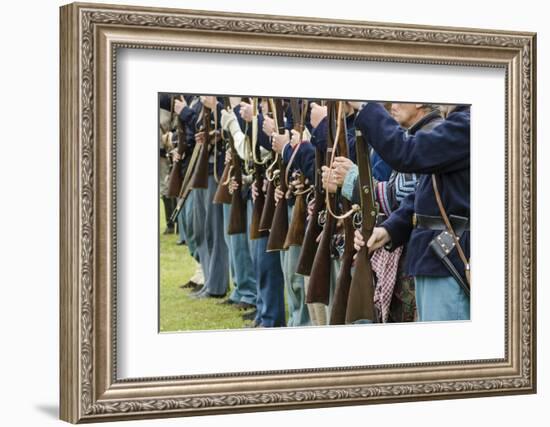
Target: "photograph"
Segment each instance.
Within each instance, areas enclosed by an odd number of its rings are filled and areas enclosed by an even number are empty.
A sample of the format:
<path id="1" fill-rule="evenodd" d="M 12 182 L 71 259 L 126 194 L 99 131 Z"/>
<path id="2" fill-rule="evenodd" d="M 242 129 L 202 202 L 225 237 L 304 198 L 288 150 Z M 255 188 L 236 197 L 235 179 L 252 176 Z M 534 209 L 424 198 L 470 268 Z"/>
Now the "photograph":
<path id="1" fill-rule="evenodd" d="M 227 96 L 180 93 L 158 93 L 159 150 L 159 332 L 253 328 L 295 327 L 470 320 L 470 105 L 290 98 L 258 96 Z"/>
<path id="2" fill-rule="evenodd" d="M 441 18 L 423 25 L 413 19 L 369 21 L 376 16 L 288 15 L 281 9 L 263 13 L 75 3 L 59 8 L 59 100 L 60 178 L 59 265 L 60 419 L 75 423 L 362 405 L 534 393 L 537 387 L 536 188 L 536 142 L 537 34 L 515 25 L 492 29 L 481 22 L 455 26 Z"/>

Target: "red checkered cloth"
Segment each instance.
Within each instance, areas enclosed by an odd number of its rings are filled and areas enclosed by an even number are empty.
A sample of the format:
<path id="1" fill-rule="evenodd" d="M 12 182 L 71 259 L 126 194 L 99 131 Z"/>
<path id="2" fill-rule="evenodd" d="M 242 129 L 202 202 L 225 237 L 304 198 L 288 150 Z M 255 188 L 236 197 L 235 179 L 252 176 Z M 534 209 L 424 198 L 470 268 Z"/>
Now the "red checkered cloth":
<path id="1" fill-rule="evenodd" d="M 399 260 L 403 251 L 403 245 L 391 252 L 383 248 L 380 248 L 374 252 L 371 258 L 372 269 L 376 273 L 377 279 L 374 295 L 374 303 L 380 317 L 381 322 L 386 323 L 388 319 L 390 311 L 390 306 L 397 277 Z"/>

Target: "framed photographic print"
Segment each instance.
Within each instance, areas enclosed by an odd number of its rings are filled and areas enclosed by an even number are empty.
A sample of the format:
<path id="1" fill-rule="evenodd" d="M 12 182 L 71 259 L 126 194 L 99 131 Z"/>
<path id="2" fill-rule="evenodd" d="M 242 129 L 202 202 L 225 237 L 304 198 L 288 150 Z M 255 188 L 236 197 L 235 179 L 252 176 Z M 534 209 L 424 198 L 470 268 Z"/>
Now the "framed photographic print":
<path id="1" fill-rule="evenodd" d="M 536 36 L 532 33 L 424 26 L 89 4 L 72 4 L 61 7 L 61 220 L 60 347 L 61 418 L 71 423 L 525 393 L 536 391 L 536 160 Z"/>

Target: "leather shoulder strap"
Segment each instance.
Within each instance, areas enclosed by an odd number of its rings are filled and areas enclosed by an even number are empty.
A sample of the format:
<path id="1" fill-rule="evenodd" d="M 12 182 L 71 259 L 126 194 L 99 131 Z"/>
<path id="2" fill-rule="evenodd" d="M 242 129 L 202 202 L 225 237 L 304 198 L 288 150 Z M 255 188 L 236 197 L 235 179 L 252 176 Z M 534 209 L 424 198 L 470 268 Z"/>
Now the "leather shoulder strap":
<path id="1" fill-rule="evenodd" d="M 467 281 L 470 283 L 469 264 L 468 260 L 466 258 L 462 248 L 459 243 L 459 240 L 451 224 L 443 205 L 438 187 L 437 176 L 434 174 L 432 174 L 432 182 L 436 201 L 442 217 L 449 232 L 453 238 L 456 245 L 457 250 L 462 261 L 464 263 Z"/>

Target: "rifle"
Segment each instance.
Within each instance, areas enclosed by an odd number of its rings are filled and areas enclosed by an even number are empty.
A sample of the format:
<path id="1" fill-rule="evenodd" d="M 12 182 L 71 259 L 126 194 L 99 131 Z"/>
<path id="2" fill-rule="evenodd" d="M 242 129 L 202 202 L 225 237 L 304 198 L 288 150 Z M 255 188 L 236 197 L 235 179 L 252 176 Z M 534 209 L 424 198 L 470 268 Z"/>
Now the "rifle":
<path id="1" fill-rule="evenodd" d="M 307 213 L 307 207 L 305 198 L 310 189 L 307 189 L 293 192 L 295 200 L 292 216 L 288 229 L 283 248 L 287 249 L 291 246 L 301 246 L 303 242 L 305 231 L 305 225 Z M 293 161 L 301 146 L 305 124 L 305 118 L 307 111 L 307 100 L 302 100 L 302 110 L 300 110 L 297 99 L 292 99 L 290 104 L 292 112 L 295 131 L 299 132 L 300 138 L 297 146 L 296 146 L 286 169 L 290 170 Z M 299 173 L 296 179 L 298 180 L 301 187 L 305 187 L 305 177 L 303 173 Z M 284 179 L 288 179 L 288 175 Z"/>
<path id="2" fill-rule="evenodd" d="M 221 178 L 219 179 L 218 186 L 213 198 L 213 204 L 231 204 L 232 199 L 232 195 L 229 191 L 229 185 L 231 178 L 231 162 L 225 162 L 224 167 Z M 222 131 L 222 139 L 226 142 L 228 138 L 225 136 L 225 132 Z M 229 149 L 229 145 L 230 144 L 226 143 L 225 148 L 226 150 Z"/>
<path id="3" fill-rule="evenodd" d="M 263 192 L 263 179 L 265 171 L 264 162 L 258 159 L 260 150 L 257 146 L 258 128 L 258 99 L 254 98 L 252 101 L 253 114 L 252 125 L 252 134 L 251 149 L 254 166 L 254 176 L 255 184 L 258 194 L 253 203 L 253 207 L 250 227 L 249 231 L 250 239 L 254 240 L 268 236 L 268 230 L 260 230 L 260 224 L 265 202 L 265 196 Z"/>
<path id="4" fill-rule="evenodd" d="M 313 192 L 314 201 L 312 215 L 307 225 L 297 266 L 297 274 L 308 276 L 311 274 L 314 258 L 318 248 L 318 244 L 317 239 L 322 230 L 322 226 L 319 220 L 320 214 L 323 209 L 325 201 L 321 175 L 321 168 L 323 164 L 322 153 L 320 149 L 316 147 L 315 156 L 315 180 Z"/>
<path id="5" fill-rule="evenodd" d="M 177 151 L 179 159 L 174 161 L 172 164 L 172 168 L 170 174 L 168 184 L 168 189 L 167 193 L 168 197 L 177 197 L 182 186 L 183 176 L 181 165 L 185 151 L 187 150 L 186 134 L 186 130 L 184 125 L 178 117 L 176 130 L 178 139 L 178 144 Z M 172 97 L 172 113 L 174 109 L 174 101 L 179 97 Z M 181 99 L 180 95 L 179 99 Z"/>
<path id="6" fill-rule="evenodd" d="M 335 218 L 327 212 L 329 208 L 333 213 L 335 209 L 335 195 L 326 191 L 323 200 L 323 205 L 326 209 L 318 211 L 321 224 L 323 228 L 317 250 L 315 254 L 311 271 L 309 284 L 306 296 L 306 303 L 320 303 L 329 305 L 330 281 L 331 249 L 332 236 L 336 225 Z M 334 124 L 335 114 L 335 105 L 334 101 L 328 101 L 327 106 L 328 133 L 325 160 L 325 164 L 329 165 L 333 149 L 335 138 Z"/>
<path id="7" fill-rule="evenodd" d="M 178 196 L 178 202 L 170 218 L 170 221 L 175 223 L 179 214 L 182 209 L 184 204 L 192 190 L 192 174 L 195 168 L 199 154 L 201 150 L 200 144 L 195 144 L 185 175 L 183 179 L 181 187 Z"/>
<path id="8" fill-rule="evenodd" d="M 233 137 L 229 131 L 226 135 L 230 150 L 231 150 L 231 165 L 229 171 L 229 178 L 233 178 L 236 182 L 238 187 L 233 192 L 231 195 L 231 204 L 228 229 L 228 233 L 229 235 L 246 233 L 246 223 L 247 215 L 246 200 L 243 199 L 242 192 L 242 175 L 241 160 L 235 147 Z M 224 107 L 227 111 L 231 111 L 231 105 L 229 97 L 224 97 Z"/>
<path id="9" fill-rule="evenodd" d="M 288 229 L 288 205 L 286 195 L 288 190 L 286 182 L 286 167 L 283 162 L 282 155 L 278 155 L 277 162 L 279 173 L 279 186 L 284 195 L 276 204 L 267 245 L 266 251 L 278 251 L 285 250 L 284 245 Z M 283 110 L 282 100 L 280 98 L 273 101 L 272 111 L 275 110 L 275 125 L 279 134 L 285 133 Z"/>
<path id="10" fill-rule="evenodd" d="M 230 162 L 225 162 L 223 171 L 221 177 L 218 182 L 218 186 L 213 198 L 213 204 L 230 204 L 232 197 L 229 191 L 229 187 L 231 166 Z M 225 150 L 229 149 L 228 144 L 225 144 Z M 224 137 L 222 131 L 222 140 L 227 140 Z M 215 167 L 216 170 L 216 164 Z"/>
<path id="11" fill-rule="evenodd" d="M 211 110 L 203 105 L 202 130 L 204 132 L 205 138 L 204 142 L 200 144 L 201 148 L 197 163 L 196 169 L 193 176 L 191 187 L 194 189 L 204 189 L 208 188 L 208 173 L 210 145 L 211 112 Z"/>
<path id="12" fill-rule="evenodd" d="M 230 204 L 232 199 L 231 193 L 229 192 L 230 172 L 231 165 L 230 162 L 226 162 L 222 175 L 218 184 L 218 187 L 214 196 L 213 201 L 214 204 Z"/>
<path id="13" fill-rule="evenodd" d="M 266 169 L 265 174 L 267 181 L 267 186 L 264 204 L 261 217 L 260 216 L 259 231 L 269 231 L 272 223 L 275 210 L 275 182 L 276 177 L 279 172 L 273 170 L 279 155 L 272 150 L 272 159 L 274 159 L 273 163 Z M 272 117 L 274 113 L 273 109 L 272 100 L 268 100 L 267 105 L 267 110 L 264 114 Z M 263 189 L 263 182 L 262 187 Z"/>
<path id="14" fill-rule="evenodd" d="M 332 212 L 328 213 L 343 221 L 344 237 L 344 248 L 341 263 L 340 270 L 338 274 L 333 299 L 329 324 L 344 324 L 346 319 L 346 311 L 348 303 L 348 299 L 352 277 L 351 271 L 353 262 L 354 248 L 353 240 L 354 238 L 354 228 L 352 215 L 359 211 L 359 205 L 351 205 L 350 201 L 340 195 L 340 191 L 338 191 L 337 196 L 340 200 L 344 214 L 336 215 Z M 338 155 L 349 157 L 349 152 L 347 142 L 347 131 L 345 121 L 345 114 L 339 112 L 338 122 L 339 124 L 337 133 L 338 135 L 337 141 Z M 340 101 L 340 109 L 342 109 L 344 103 Z M 332 163 L 328 166 L 332 169 Z"/>
<path id="15" fill-rule="evenodd" d="M 372 322 L 376 322 L 378 317 L 374 305 L 374 281 L 372 269 L 368 253 L 368 249 L 365 245 L 358 251 L 355 263 L 355 270 L 353 274 L 349 291 L 345 321 L 347 323 L 352 323 L 358 320 L 367 320 Z M 377 211 L 375 203 L 372 182 L 372 173 L 371 169 L 369 151 L 365 141 L 362 136 L 361 132 L 357 127 L 356 132 L 356 150 L 359 175 L 361 206 L 360 214 L 356 213 L 354 220 L 356 227 L 360 225 L 365 242 L 370 238 L 376 221 Z"/>

